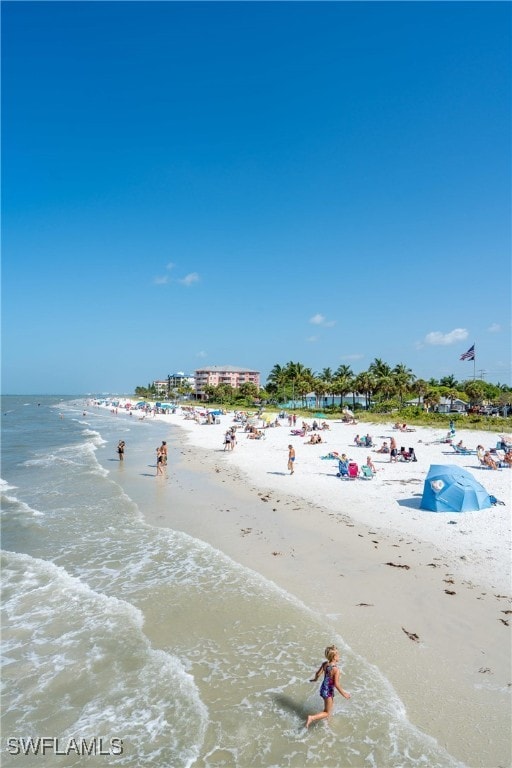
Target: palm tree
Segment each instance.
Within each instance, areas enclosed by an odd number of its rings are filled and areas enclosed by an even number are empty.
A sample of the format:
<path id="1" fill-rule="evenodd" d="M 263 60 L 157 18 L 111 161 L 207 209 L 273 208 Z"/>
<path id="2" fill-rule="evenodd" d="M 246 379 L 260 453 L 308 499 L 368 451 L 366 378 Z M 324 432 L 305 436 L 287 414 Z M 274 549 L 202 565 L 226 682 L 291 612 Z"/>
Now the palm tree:
<path id="1" fill-rule="evenodd" d="M 432 406 L 433 407 L 438 404 L 440 400 L 440 396 L 439 392 L 435 389 L 431 388 L 425 393 L 423 401 L 428 412 Z"/>
<path id="2" fill-rule="evenodd" d="M 318 377 L 315 377 L 312 382 L 312 391 L 314 392 L 316 400 L 316 408 L 320 410 L 321 404 L 321 399 L 328 391 L 328 386 L 326 382 L 322 379 Z"/>
<path id="3" fill-rule="evenodd" d="M 401 407 L 402 406 L 404 397 L 410 390 L 414 381 L 415 377 L 410 368 L 401 363 L 396 365 L 392 372 L 392 376 L 395 382 L 395 392 L 399 395 Z"/>
<path id="4" fill-rule="evenodd" d="M 336 376 L 333 382 L 332 388 L 333 394 L 340 396 L 340 406 L 343 401 L 343 397 L 349 393 L 353 387 L 353 378 L 346 376 Z"/>
<path id="5" fill-rule="evenodd" d="M 452 387 L 453 388 L 447 388 L 444 396 L 450 400 L 450 409 L 453 409 L 453 402 L 454 400 L 459 398 L 459 394 L 460 394 L 458 390 Z"/>
<path id="6" fill-rule="evenodd" d="M 296 392 L 301 398 L 303 408 L 305 405 L 305 398 L 308 393 L 312 390 L 313 385 L 312 378 L 308 376 L 309 377 L 303 377 L 297 380 L 294 385 Z"/>
<path id="7" fill-rule="evenodd" d="M 204 395 L 206 400 L 209 401 L 215 398 L 217 392 L 217 388 L 211 384 L 207 384 L 204 388 Z"/>
<path id="8" fill-rule="evenodd" d="M 351 383 L 354 378 L 354 374 L 350 366 L 344 364 L 340 364 L 335 372 L 335 378 L 344 381 L 349 380 Z M 349 391 L 352 390 L 353 400 L 353 406 L 355 409 L 355 393 L 351 384 L 348 390 L 342 394 L 348 394 Z"/>
<path id="9" fill-rule="evenodd" d="M 441 386 L 447 387 L 453 389 L 457 389 L 458 387 L 458 383 L 454 376 L 453 375 L 449 375 L 444 377 L 440 379 L 439 384 Z"/>
<path id="10" fill-rule="evenodd" d="M 366 409 L 370 408 L 373 393 L 375 392 L 377 383 L 375 378 L 371 372 L 367 371 L 366 372 L 362 372 L 356 376 L 353 382 L 353 387 L 357 392 L 365 395 L 365 399 Z"/>
<path id="11" fill-rule="evenodd" d="M 484 393 L 485 391 L 483 382 L 477 380 L 467 382 L 464 387 L 464 391 L 469 398 L 472 405 L 477 404 L 481 404 L 484 397 Z"/>
<path id="12" fill-rule="evenodd" d="M 375 377 L 376 383 L 374 391 L 382 397 L 390 397 L 396 390 L 392 376 L 393 371 L 390 366 L 379 358 L 376 358 L 370 365 L 368 371 L 370 373 Z"/>
<path id="13" fill-rule="evenodd" d="M 286 377 L 286 382 L 291 385 L 292 389 L 292 400 L 295 401 L 295 395 L 296 391 L 298 391 L 297 387 L 299 380 L 302 376 L 305 369 L 304 365 L 300 363 L 294 363 L 293 361 L 289 361 L 284 368 L 285 373 Z"/>
<path id="14" fill-rule="evenodd" d="M 412 392 L 418 396 L 418 407 L 421 403 L 421 398 L 426 394 L 429 389 L 428 383 L 423 379 L 417 379 L 412 386 Z"/>
<path id="15" fill-rule="evenodd" d="M 352 370 L 350 366 L 344 364 L 340 364 L 336 370 L 334 375 L 338 378 L 344 378 L 342 377 L 350 378 L 354 375 Z"/>
<path id="16" fill-rule="evenodd" d="M 397 393 L 396 383 L 394 377 L 391 375 L 383 375 L 378 377 L 376 391 L 384 398 L 389 398 Z"/>
<path id="17" fill-rule="evenodd" d="M 328 367 L 323 369 L 319 376 L 320 380 L 327 385 L 326 393 L 330 392 L 332 395 L 332 405 L 334 405 L 334 393 L 332 388 L 334 380 L 334 375 L 331 369 Z"/>
<path id="18" fill-rule="evenodd" d="M 276 399 L 279 399 L 279 392 L 283 392 L 283 399 L 286 399 L 284 395 L 287 378 L 286 370 L 280 364 L 275 364 L 269 374 L 266 385 L 267 389 L 276 396 Z"/>
<path id="19" fill-rule="evenodd" d="M 373 374 L 376 378 L 380 378 L 386 376 L 390 376 L 392 372 L 391 367 L 386 363 L 380 359 L 375 358 L 373 362 L 369 365 L 368 371 Z"/>

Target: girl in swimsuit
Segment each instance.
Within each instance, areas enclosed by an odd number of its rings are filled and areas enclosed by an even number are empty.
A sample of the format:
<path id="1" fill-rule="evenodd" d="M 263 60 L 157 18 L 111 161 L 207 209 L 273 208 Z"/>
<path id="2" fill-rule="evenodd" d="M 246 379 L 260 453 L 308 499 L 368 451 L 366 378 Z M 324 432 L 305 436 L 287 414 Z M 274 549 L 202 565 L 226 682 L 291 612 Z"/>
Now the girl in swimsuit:
<path id="1" fill-rule="evenodd" d="M 348 699 L 352 696 L 342 688 L 340 684 L 340 672 L 337 666 L 340 657 L 337 647 L 333 645 L 325 648 L 325 656 L 327 660 L 321 665 L 310 682 L 316 682 L 323 671 L 324 677 L 320 689 L 320 695 L 324 700 L 324 710 L 316 714 L 308 716 L 305 725 L 306 729 L 314 721 L 327 718 L 332 714 L 334 694 L 336 689 L 344 698 Z"/>

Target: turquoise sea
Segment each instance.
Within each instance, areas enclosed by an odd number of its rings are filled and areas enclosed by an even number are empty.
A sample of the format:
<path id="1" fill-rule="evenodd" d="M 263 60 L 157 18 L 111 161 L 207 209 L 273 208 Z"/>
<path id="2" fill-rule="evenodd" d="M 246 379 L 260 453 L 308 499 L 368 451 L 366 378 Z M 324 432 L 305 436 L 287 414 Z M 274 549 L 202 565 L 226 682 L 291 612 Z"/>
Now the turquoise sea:
<path id="1" fill-rule="evenodd" d="M 165 438 L 170 447 L 170 462 L 179 469 L 178 432 L 167 426 L 91 408 L 85 398 L 7 396 L 2 399 L 2 723 L 1 766 L 153 766 L 157 768 L 216 767 L 341 768 L 354 766 L 447 768 L 460 765 L 431 738 L 409 722 L 402 703 L 378 669 L 357 655 L 329 626 L 328 620 L 253 571 L 246 569 L 206 543 L 181 532 L 147 525 L 144 515 L 148 506 L 170 503 L 155 491 L 155 447 Z M 322 659 L 322 649 L 334 641 L 341 650 L 350 702 L 337 696 L 334 718 L 307 731 L 301 727 L 306 714 L 322 708 L 317 685 L 307 682 Z M 186 479 L 194 488 L 189 505 L 207 491 L 199 473 Z M 148 456 L 145 469 L 133 477 L 128 458 Z M 115 451 L 119 438 L 127 442 L 127 458 L 122 467 Z"/>

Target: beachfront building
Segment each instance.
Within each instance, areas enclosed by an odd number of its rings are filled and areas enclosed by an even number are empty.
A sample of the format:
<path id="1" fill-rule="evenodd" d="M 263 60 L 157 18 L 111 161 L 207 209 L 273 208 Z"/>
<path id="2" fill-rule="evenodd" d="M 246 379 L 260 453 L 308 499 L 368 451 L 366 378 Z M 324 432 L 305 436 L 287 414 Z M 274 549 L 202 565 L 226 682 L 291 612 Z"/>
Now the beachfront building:
<path id="1" fill-rule="evenodd" d="M 451 412 L 463 414 L 467 413 L 468 409 L 468 403 L 458 398 L 451 398 L 441 397 L 438 403 L 435 406 L 433 410 L 439 413 L 449 413 Z M 408 406 L 416 406 L 420 405 L 423 406 L 423 397 L 421 397 L 409 400 L 404 404 Z"/>
<path id="2" fill-rule="evenodd" d="M 341 407 L 346 406 L 353 408 L 358 407 L 364 409 L 366 408 L 366 397 L 355 393 L 349 393 L 343 396 L 329 394 L 323 395 L 318 398 L 312 391 L 303 397 L 288 401 L 281 404 L 283 408 L 298 408 L 303 407 L 311 409 L 317 407 L 324 408 L 330 405 L 333 405 Z"/>
<path id="3" fill-rule="evenodd" d="M 166 379 L 153 381 L 153 385 L 156 395 L 160 397 L 181 391 L 193 391 L 195 386 L 195 377 L 191 374 L 186 374 L 183 372 L 175 372 L 177 373 L 169 374 Z"/>
<path id="4" fill-rule="evenodd" d="M 251 382 L 260 390 L 260 372 L 244 368 L 227 366 L 212 366 L 204 367 L 195 371 L 195 393 L 197 399 L 205 399 L 205 390 L 207 386 L 218 386 L 223 383 L 229 385 L 236 390 L 244 383 Z"/>
<path id="5" fill-rule="evenodd" d="M 184 387 L 190 387 L 193 389 L 195 385 L 195 378 L 193 374 L 186 374 L 181 371 L 169 375 L 167 379 L 168 384 L 170 390 L 177 389 Z"/>

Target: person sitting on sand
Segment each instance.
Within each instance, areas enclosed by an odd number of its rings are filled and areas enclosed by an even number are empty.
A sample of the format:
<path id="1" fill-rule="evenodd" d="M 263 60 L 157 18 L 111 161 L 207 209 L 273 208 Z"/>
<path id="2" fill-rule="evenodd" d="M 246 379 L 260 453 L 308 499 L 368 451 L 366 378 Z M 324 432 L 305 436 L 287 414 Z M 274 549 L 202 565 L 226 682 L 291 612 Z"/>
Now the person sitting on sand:
<path id="1" fill-rule="evenodd" d="M 330 429 L 330 425 L 325 421 L 323 421 L 322 424 L 321 428 L 324 430 L 328 430 Z"/>
<path id="2" fill-rule="evenodd" d="M 312 434 L 310 438 L 305 444 L 311 444 L 313 445 L 318 444 L 323 442 L 322 437 L 318 434 Z"/>
<path id="3" fill-rule="evenodd" d="M 512 467 L 512 449 L 509 449 L 505 454 L 503 457 L 502 462 L 507 465 L 507 466 Z"/>
<path id="4" fill-rule="evenodd" d="M 494 470 L 498 470 L 498 466 L 497 464 L 492 457 L 489 451 L 485 451 L 483 459 L 483 464 L 489 467 Z"/>
<path id="5" fill-rule="evenodd" d="M 375 452 L 380 453 L 388 454 L 390 451 L 387 441 L 384 441 L 380 449 L 376 449 Z"/>

